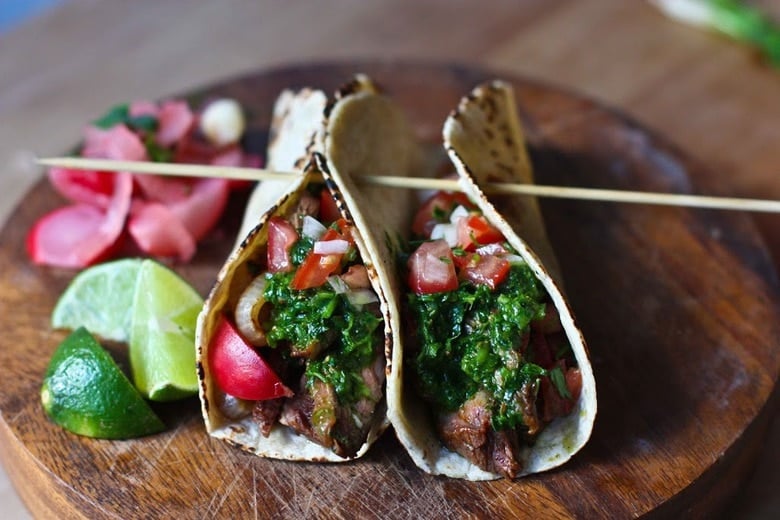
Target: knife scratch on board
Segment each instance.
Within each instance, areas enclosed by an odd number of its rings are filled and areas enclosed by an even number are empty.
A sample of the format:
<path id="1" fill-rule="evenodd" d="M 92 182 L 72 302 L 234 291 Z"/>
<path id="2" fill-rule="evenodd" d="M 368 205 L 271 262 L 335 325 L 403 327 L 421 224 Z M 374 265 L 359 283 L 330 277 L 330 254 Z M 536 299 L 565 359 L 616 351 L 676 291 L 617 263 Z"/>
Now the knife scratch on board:
<path id="1" fill-rule="evenodd" d="M 233 489 L 242 478 L 245 472 L 241 471 L 238 471 L 234 476 L 227 486 L 225 486 L 224 491 L 220 493 L 215 493 L 207 509 L 208 516 L 212 516 L 217 517 L 216 513 L 221 510 L 222 507 L 227 499 L 231 494 Z M 218 488 L 216 491 L 220 491 Z"/>

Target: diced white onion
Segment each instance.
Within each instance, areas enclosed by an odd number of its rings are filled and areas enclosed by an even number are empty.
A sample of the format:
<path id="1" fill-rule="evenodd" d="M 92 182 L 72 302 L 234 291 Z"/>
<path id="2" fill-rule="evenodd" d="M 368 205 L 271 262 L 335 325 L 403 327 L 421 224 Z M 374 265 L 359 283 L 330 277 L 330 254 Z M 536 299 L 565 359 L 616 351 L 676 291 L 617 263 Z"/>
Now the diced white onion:
<path id="1" fill-rule="evenodd" d="M 513 254 L 508 254 L 502 257 L 509 262 L 511 264 L 522 264 L 526 263 L 524 259 L 521 256 Z"/>
<path id="2" fill-rule="evenodd" d="M 341 277 L 335 275 L 327 277 L 327 281 L 334 290 L 338 294 L 348 293 L 349 289 L 348 285 L 345 283 Z"/>
<path id="3" fill-rule="evenodd" d="M 476 253 L 483 256 L 488 255 L 497 255 L 502 254 L 507 252 L 501 243 L 493 243 L 480 247 L 476 249 Z"/>
<path id="4" fill-rule="evenodd" d="M 450 247 L 455 247 L 458 243 L 458 234 L 457 227 L 451 223 L 443 224 L 445 223 L 439 223 L 434 226 L 431 232 L 431 239 L 433 240 L 444 239 Z"/>
<path id="5" fill-rule="evenodd" d="M 318 254 L 326 255 L 333 254 L 344 254 L 349 248 L 349 242 L 342 239 L 333 239 L 335 240 L 319 241 L 315 242 L 313 248 L 313 253 Z"/>
<path id="6" fill-rule="evenodd" d="M 355 306 L 361 306 L 370 303 L 377 302 L 378 298 L 373 290 L 369 289 L 361 289 L 349 292 L 345 295 L 350 303 Z"/>
<path id="7" fill-rule="evenodd" d="M 264 333 L 257 322 L 255 318 L 261 307 L 265 304 L 264 293 L 266 282 L 264 274 L 256 277 L 242 293 L 237 303 L 234 315 L 237 328 L 246 341 L 256 346 L 264 346 L 268 344 Z"/>
<path id="8" fill-rule="evenodd" d="M 464 206 L 458 205 L 453 211 L 450 216 L 450 222 L 455 225 L 459 219 L 469 216 L 469 212 Z"/>
<path id="9" fill-rule="evenodd" d="M 318 240 L 327 230 L 325 226 L 316 219 L 308 215 L 304 215 L 302 222 L 302 232 L 303 236 L 310 238 L 314 240 Z"/>

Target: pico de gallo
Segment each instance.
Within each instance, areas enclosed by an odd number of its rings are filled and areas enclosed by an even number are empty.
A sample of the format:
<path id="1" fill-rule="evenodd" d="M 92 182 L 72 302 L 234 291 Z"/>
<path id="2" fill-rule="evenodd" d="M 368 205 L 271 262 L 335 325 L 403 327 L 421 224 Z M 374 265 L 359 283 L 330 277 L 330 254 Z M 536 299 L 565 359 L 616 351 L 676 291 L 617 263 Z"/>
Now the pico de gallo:
<path id="1" fill-rule="evenodd" d="M 265 258 L 257 259 L 256 275 L 239 297 L 235 306 L 221 317 L 208 351 L 209 365 L 219 388 L 233 399 L 239 399 L 251 413 L 262 434 L 267 437 L 276 424 L 281 424 L 345 457 L 354 456 L 365 441 L 373 422 L 374 411 L 383 395 L 385 361 L 382 320 L 377 296 L 371 286 L 368 272 L 356 248 L 353 224 L 342 218 L 329 190 L 320 184 L 307 188 L 291 215 L 271 217 L 267 223 L 268 236 Z M 226 416 L 233 414 L 229 398 L 223 404 Z"/>
<path id="2" fill-rule="evenodd" d="M 408 287 L 407 312 L 414 325 L 409 328 L 407 363 L 418 390 L 433 412 L 438 433 L 444 445 L 486 470 L 513 478 L 523 469 L 518 455 L 521 445 L 530 443 L 549 422 L 572 411 L 581 389 L 581 376 L 556 310 L 541 283 L 521 256 L 508 244 L 500 230 L 493 226 L 472 202 L 462 193 L 437 192 L 421 206 L 412 223 L 413 247 L 408 257 L 405 275 Z"/>

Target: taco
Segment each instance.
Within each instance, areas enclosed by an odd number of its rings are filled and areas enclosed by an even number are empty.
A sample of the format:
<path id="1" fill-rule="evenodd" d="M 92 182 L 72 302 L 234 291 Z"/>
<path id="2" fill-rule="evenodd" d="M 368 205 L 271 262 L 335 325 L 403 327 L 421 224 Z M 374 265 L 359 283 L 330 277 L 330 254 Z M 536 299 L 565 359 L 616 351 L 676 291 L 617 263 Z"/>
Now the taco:
<path id="1" fill-rule="evenodd" d="M 388 425 L 384 395 L 386 363 L 397 337 L 397 304 L 387 301 L 385 259 L 379 257 L 375 238 L 364 233 L 366 222 L 352 196 L 329 173 L 327 163 L 319 152 L 328 129 L 322 120 L 305 152 L 291 146 L 285 154 L 290 167 L 290 158 L 312 152 L 312 158 L 301 175 L 294 176 L 279 199 L 257 219 L 257 224 L 241 241 L 223 267 L 198 319 L 196 339 L 202 409 L 208 433 L 261 456 L 291 460 L 342 461 L 361 456 Z M 328 109 L 337 111 L 344 96 L 361 97 L 367 114 L 387 122 L 382 138 L 407 140 L 410 134 L 396 107 L 374 92 L 372 84 L 367 80 L 350 83 L 351 95 L 343 90 Z M 380 142 L 362 140 L 367 149 L 380 149 Z M 273 143 L 294 142 L 281 132 Z M 311 130 L 313 118 L 294 126 Z M 359 157 L 359 149 L 349 155 Z"/>
<path id="2" fill-rule="evenodd" d="M 394 141 L 405 148 L 390 152 L 385 148 L 355 157 L 349 151 L 366 149 L 357 144 L 368 137 L 381 144 L 384 122 L 362 114 L 358 99 L 348 100 L 330 114 L 327 127 L 341 130 L 329 132 L 323 146 L 332 176 L 367 209 L 367 235 L 386 238 L 378 254 L 385 262 L 380 272 L 393 274 L 383 283 L 391 302 L 400 305 L 399 319 L 404 325 L 403 349 L 398 346 L 391 352 L 387 386 L 388 415 L 398 438 L 416 464 L 426 472 L 471 480 L 511 478 L 547 470 L 564 463 L 588 441 L 596 412 L 595 385 L 584 341 L 561 291 L 545 265 L 557 272 L 557 264 L 547 239 L 538 205 L 533 198 L 494 199 L 500 210 L 482 193 L 478 184 L 493 181 L 533 182 L 510 86 L 496 82 L 476 88 L 447 119 L 444 128 L 444 145 L 463 192 L 435 193 L 415 214 L 401 192 L 351 184 L 350 178 L 365 174 L 419 175 L 427 173 L 411 162 L 394 162 L 393 157 L 409 155 L 409 141 Z"/>

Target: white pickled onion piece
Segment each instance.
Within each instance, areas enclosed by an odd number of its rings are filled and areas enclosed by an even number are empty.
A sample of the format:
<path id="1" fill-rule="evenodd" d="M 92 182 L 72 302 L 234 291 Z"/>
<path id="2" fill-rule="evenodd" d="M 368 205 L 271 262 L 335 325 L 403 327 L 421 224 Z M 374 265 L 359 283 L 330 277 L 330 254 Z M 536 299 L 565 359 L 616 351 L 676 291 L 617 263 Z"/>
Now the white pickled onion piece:
<path id="1" fill-rule="evenodd" d="M 454 224 L 459 220 L 468 216 L 469 212 L 464 206 L 458 205 L 453 211 L 450 216 L 450 222 Z"/>
<path id="2" fill-rule="evenodd" d="M 304 215 L 302 222 L 302 231 L 303 236 L 310 238 L 314 240 L 318 240 L 327 230 L 325 226 L 316 219 L 308 215 Z"/>
<path id="3" fill-rule="evenodd" d="M 352 305 L 357 306 L 364 305 L 370 303 L 377 302 L 378 298 L 374 291 L 370 289 L 361 289 L 363 290 L 352 291 L 347 293 L 346 296 L 348 300 Z"/>
<path id="4" fill-rule="evenodd" d="M 431 232 L 431 239 L 436 240 L 443 239 L 450 247 L 454 247 L 458 245 L 458 233 L 457 228 L 454 224 L 448 223 L 439 223 L 434 226 Z"/>
<path id="5" fill-rule="evenodd" d="M 328 277 L 327 280 L 330 285 L 334 290 L 338 294 L 343 294 L 349 292 L 349 287 L 343 280 L 340 276 L 333 275 Z"/>
<path id="6" fill-rule="evenodd" d="M 349 248 L 349 242 L 342 239 L 333 239 L 335 240 L 320 241 L 314 242 L 313 251 L 316 254 L 326 255 L 335 254 L 342 254 L 347 252 Z"/>
<path id="7" fill-rule="evenodd" d="M 264 333 L 255 319 L 256 314 L 265 303 L 264 292 L 266 284 L 266 280 L 264 274 L 256 277 L 242 293 L 238 301 L 234 314 L 237 328 L 246 341 L 256 346 L 265 346 L 268 344 Z"/>
<path id="8" fill-rule="evenodd" d="M 220 146 L 225 146 L 238 142 L 244 132 L 245 126 L 245 120 L 242 108 L 238 102 L 232 99 L 224 98 L 212 102 L 203 110 L 200 120 L 200 128 L 202 132 L 213 145 Z"/>

